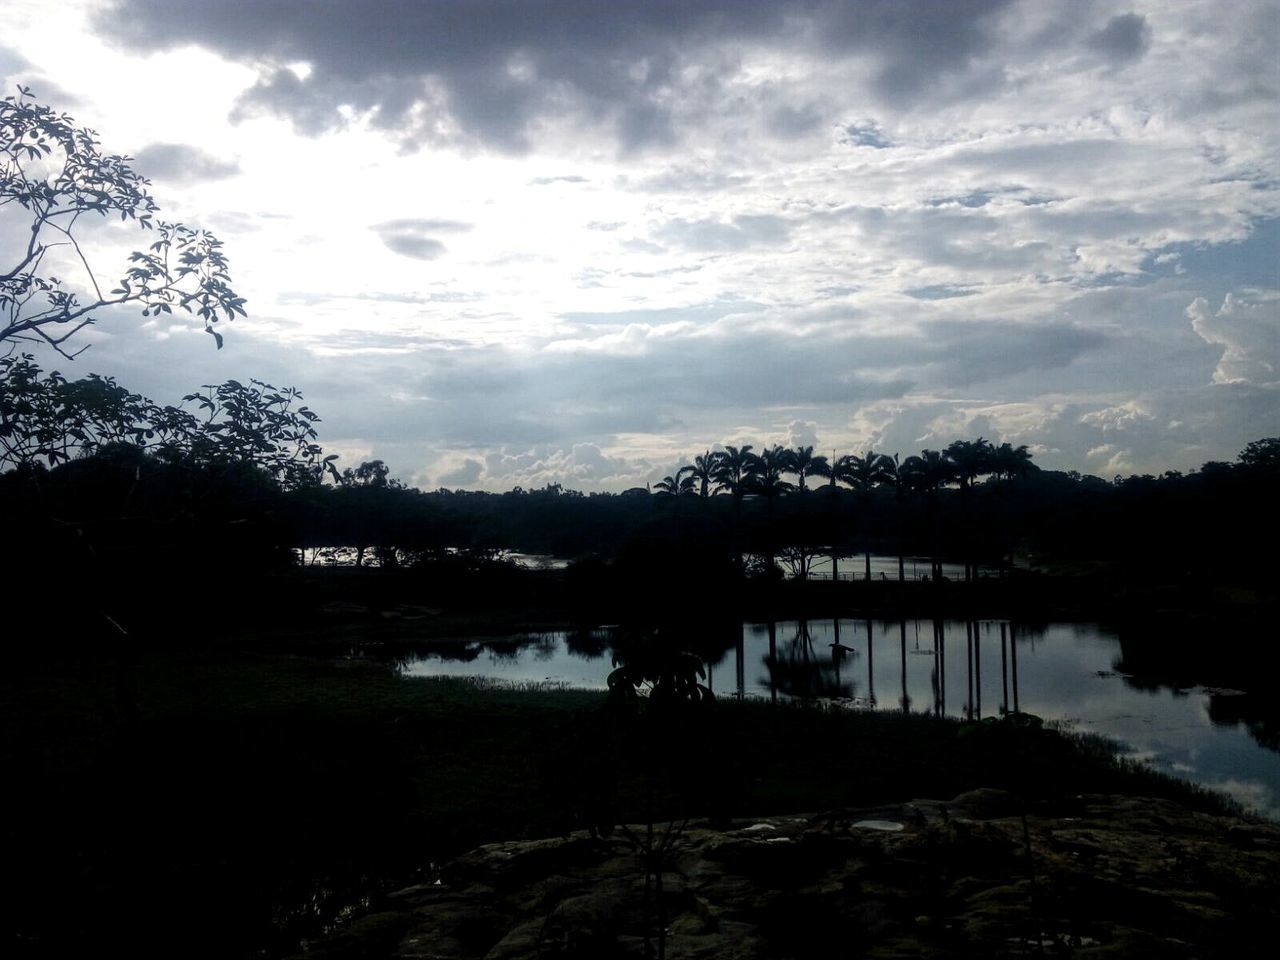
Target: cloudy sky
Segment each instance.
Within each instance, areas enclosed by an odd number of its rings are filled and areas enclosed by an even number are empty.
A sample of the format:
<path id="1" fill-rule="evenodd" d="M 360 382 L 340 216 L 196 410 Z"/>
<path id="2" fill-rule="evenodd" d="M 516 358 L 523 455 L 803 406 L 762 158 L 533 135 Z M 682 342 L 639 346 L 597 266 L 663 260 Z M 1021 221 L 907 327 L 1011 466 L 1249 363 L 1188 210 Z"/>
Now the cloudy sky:
<path id="1" fill-rule="evenodd" d="M 582 490 L 616 490 L 657 478 L 716 443 L 813 443 L 822 451 L 917 451 L 966 436 L 1029 444 L 1042 466 L 1102 474 L 1188 469 L 1280 431 L 1280 0 L 849 0 L 661 0 L 609 3 L 592 0 L 116 0 L 1 0 L 0 76 L 98 131 L 107 150 L 133 155 L 167 216 L 213 229 L 223 240 L 251 316 L 226 326 L 222 352 L 196 323 L 104 313 L 86 353 L 65 372 L 103 372 L 165 403 L 203 383 L 254 377 L 299 387 L 322 418 L 322 439 L 349 462 L 377 456 L 415 485 L 500 489 L 557 481 Z M 111 277 L 140 234 L 102 227 L 88 237 L 95 269 Z M 0 240 L 19 231 L 6 207 Z"/>

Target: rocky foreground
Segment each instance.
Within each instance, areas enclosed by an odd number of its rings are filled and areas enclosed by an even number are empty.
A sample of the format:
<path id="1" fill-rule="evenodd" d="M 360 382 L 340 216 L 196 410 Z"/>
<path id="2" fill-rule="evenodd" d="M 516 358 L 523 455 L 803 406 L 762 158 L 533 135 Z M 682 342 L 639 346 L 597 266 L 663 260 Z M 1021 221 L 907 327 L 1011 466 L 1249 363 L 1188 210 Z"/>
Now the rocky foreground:
<path id="1" fill-rule="evenodd" d="M 918 800 L 892 807 L 736 822 L 723 830 L 691 822 L 673 845 L 663 877 L 667 922 L 666 956 L 672 960 L 829 957 L 1216 957 L 1275 956 L 1280 906 L 1280 824 L 1198 813 L 1166 800 L 1094 795 L 1025 810 L 1008 793 L 980 789 L 948 801 Z M 303 957 L 521 960 L 556 957 L 645 957 L 645 862 L 628 839 L 616 832 L 604 839 L 587 835 L 482 846 L 444 867 L 439 880 L 397 891 L 382 908 L 306 948 Z M 656 909 L 648 921 L 656 950 Z"/>

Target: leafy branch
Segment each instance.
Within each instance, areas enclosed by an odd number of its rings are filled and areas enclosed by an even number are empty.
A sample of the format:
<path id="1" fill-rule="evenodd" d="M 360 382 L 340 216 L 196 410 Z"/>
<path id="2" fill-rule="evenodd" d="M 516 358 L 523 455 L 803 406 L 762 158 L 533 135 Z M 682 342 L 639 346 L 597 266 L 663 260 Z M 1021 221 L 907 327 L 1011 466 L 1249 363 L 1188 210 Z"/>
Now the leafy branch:
<path id="1" fill-rule="evenodd" d="M 222 242 L 207 231 L 157 219 L 158 206 L 149 192 L 150 181 L 130 168 L 131 157 L 103 154 L 95 131 L 76 127 L 73 119 L 36 102 L 29 88 L 19 86 L 17 95 L 0 99 L 0 209 L 15 203 L 31 216 L 25 244 L 12 254 L 13 264 L 0 272 L 0 343 L 8 342 L 10 355 L 19 342 L 43 342 L 70 359 L 88 347 L 72 350 L 67 343 L 76 333 L 95 322 L 97 312 L 117 305 L 140 304 L 144 316 L 173 314 L 175 307 L 199 318 L 220 349 L 224 340 L 214 326 L 218 321 L 246 315 L 243 298 L 234 293 Z M 89 214 L 135 222 L 158 236 L 146 251 L 134 251 L 123 274 L 105 294 L 74 231 L 82 216 Z M 62 278 L 42 271 L 48 254 L 59 246 L 71 248 L 68 262 L 84 273 L 90 290 L 81 295 L 66 287 Z"/>

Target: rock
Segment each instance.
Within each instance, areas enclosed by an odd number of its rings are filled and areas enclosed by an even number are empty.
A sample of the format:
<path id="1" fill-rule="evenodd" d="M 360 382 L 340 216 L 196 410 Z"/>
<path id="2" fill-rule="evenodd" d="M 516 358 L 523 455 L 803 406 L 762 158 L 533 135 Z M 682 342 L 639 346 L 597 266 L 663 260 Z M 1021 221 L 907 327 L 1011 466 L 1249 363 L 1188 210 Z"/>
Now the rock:
<path id="1" fill-rule="evenodd" d="M 1170 801 L 1110 796 L 1080 796 L 1072 803 L 1069 817 L 1038 809 L 1027 812 L 1028 856 L 1019 804 L 1003 791 L 977 789 L 945 803 L 920 800 L 892 807 L 743 822 L 727 831 L 696 823 L 684 830 L 664 874 L 668 958 L 677 960 L 831 956 L 829 945 L 839 943 L 842 953 L 869 957 L 1070 955 L 1075 958 L 1258 956 L 1280 920 L 1280 824 L 1191 812 Z M 343 960 L 381 955 L 406 960 L 644 957 L 645 911 L 643 863 L 626 841 L 593 839 L 584 833 L 562 838 L 485 845 L 444 868 L 445 885 L 425 884 L 396 891 L 381 908 L 310 948 L 308 955 Z M 887 821 L 901 828 L 889 831 L 857 826 L 864 821 Z M 649 934 L 656 939 L 657 903 L 650 899 Z"/>

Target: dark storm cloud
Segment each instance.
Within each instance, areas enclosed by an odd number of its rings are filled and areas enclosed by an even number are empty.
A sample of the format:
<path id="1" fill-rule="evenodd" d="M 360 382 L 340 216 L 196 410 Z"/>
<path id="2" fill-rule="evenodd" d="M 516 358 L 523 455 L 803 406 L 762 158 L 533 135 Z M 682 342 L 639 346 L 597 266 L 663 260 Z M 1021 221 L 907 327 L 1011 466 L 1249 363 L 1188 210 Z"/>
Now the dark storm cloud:
<path id="1" fill-rule="evenodd" d="M 1141 15 L 1130 13 L 1111 18 L 1104 28 L 1091 35 L 1086 43 L 1090 48 L 1100 53 L 1113 63 L 1125 63 L 1141 58 L 1146 52 L 1151 42 L 1151 29 L 1145 18 Z"/>
<path id="2" fill-rule="evenodd" d="M 1011 0 L 791 0 L 662 0 L 633 4 L 601 4 L 593 0 L 476 0 L 466 3 L 411 3 L 389 0 L 314 3 L 307 0 L 199 0 L 120 0 L 97 17 L 98 28 L 124 45 L 149 51 L 195 43 L 259 68 L 259 80 L 245 95 L 244 106 L 289 116 L 303 131 L 315 132 L 340 124 L 339 104 L 376 112 L 373 121 L 412 144 L 468 139 L 506 150 L 527 150 L 538 119 L 568 114 L 595 129 L 608 128 L 623 151 L 673 142 L 688 104 L 712 102 L 738 67 L 736 50 L 762 45 L 830 61 L 856 56 L 871 60 L 873 87 L 887 103 L 908 105 L 948 78 L 986 75 L 973 65 L 993 46 L 993 21 Z M 812 106 L 780 105 L 767 120 L 779 133 L 791 136 L 811 127 L 821 115 Z M 313 70 L 304 80 L 286 66 L 305 61 Z"/>
<path id="3" fill-rule="evenodd" d="M 461 444 L 565 443 L 595 436 L 664 430 L 677 421 L 782 409 L 851 410 L 864 403 L 901 398 L 912 391 L 964 387 L 1066 366 L 1108 344 L 1104 335 L 1067 323 L 1022 324 L 998 321 L 928 324 L 915 334 L 870 336 L 842 331 L 837 312 L 811 333 L 797 335 L 794 323 L 774 326 L 738 315 L 689 330 L 641 324 L 611 328 L 606 338 L 524 352 L 501 345 L 430 350 L 423 354 L 412 390 L 431 411 L 432 440 Z"/>
<path id="4" fill-rule="evenodd" d="M 154 180 L 181 183 L 222 179 L 234 176 L 241 172 L 238 162 L 219 159 L 192 145 L 177 143 L 152 143 L 137 152 L 134 166 L 142 174 Z"/>
<path id="5" fill-rule="evenodd" d="M 1109 340 L 1100 332 L 1065 323 L 1031 325 L 996 322 L 931 324 L 926 327 L 930 375 L 927 379 L 937 385 L 960 387 L 997 380 L 1025 372 L 1065 367 L 1086 353 L 1103 347 Z"/>
<path id="6" fill-rule="evenodd" d="M 447 249 L 444 243 L 429 235 L 433 233 L 459 233 L 471 229 L 471 225 L 460 221 L 428 219 L 399 219 L 375 225 L 370 228 L 379 235 L 385 245 L 395 253 L 415 259 L 432 260 L 442 256 Z"/>
<path id="7" fill-rule="evenodd" d="M 569 350 L 549 348 L 532 354 L 498 345 L 434 352 L 424 359 L 416 390 L 432 412 L 431 420 L 441 441 L 478 444 L 569 442 L 600 435 L 659 430 L 691 414 L 798 405 L 854 404 L 873 399 L 902 396 L 911 385 L 904 377 L 868 377 L 855 370 L 857 352 L 848 340 L 835 342 L 816 337 L 796 337 L 780 331 L 759 331 L 731 337 L 714 335 L 665 336 L 658 327 L 635 331 L 634 351 Z"/>
<path id="8" fill-rule="evenodd" d="M 840 139 L 841 143 L 852 146 L 863 146 L 878 149 L 885 149 L 893 146 L 892 142 L 885 134 L 881 126 L 873 121 L 863 121 L 847 124 L 843 129 L 844 136 Z"/>

